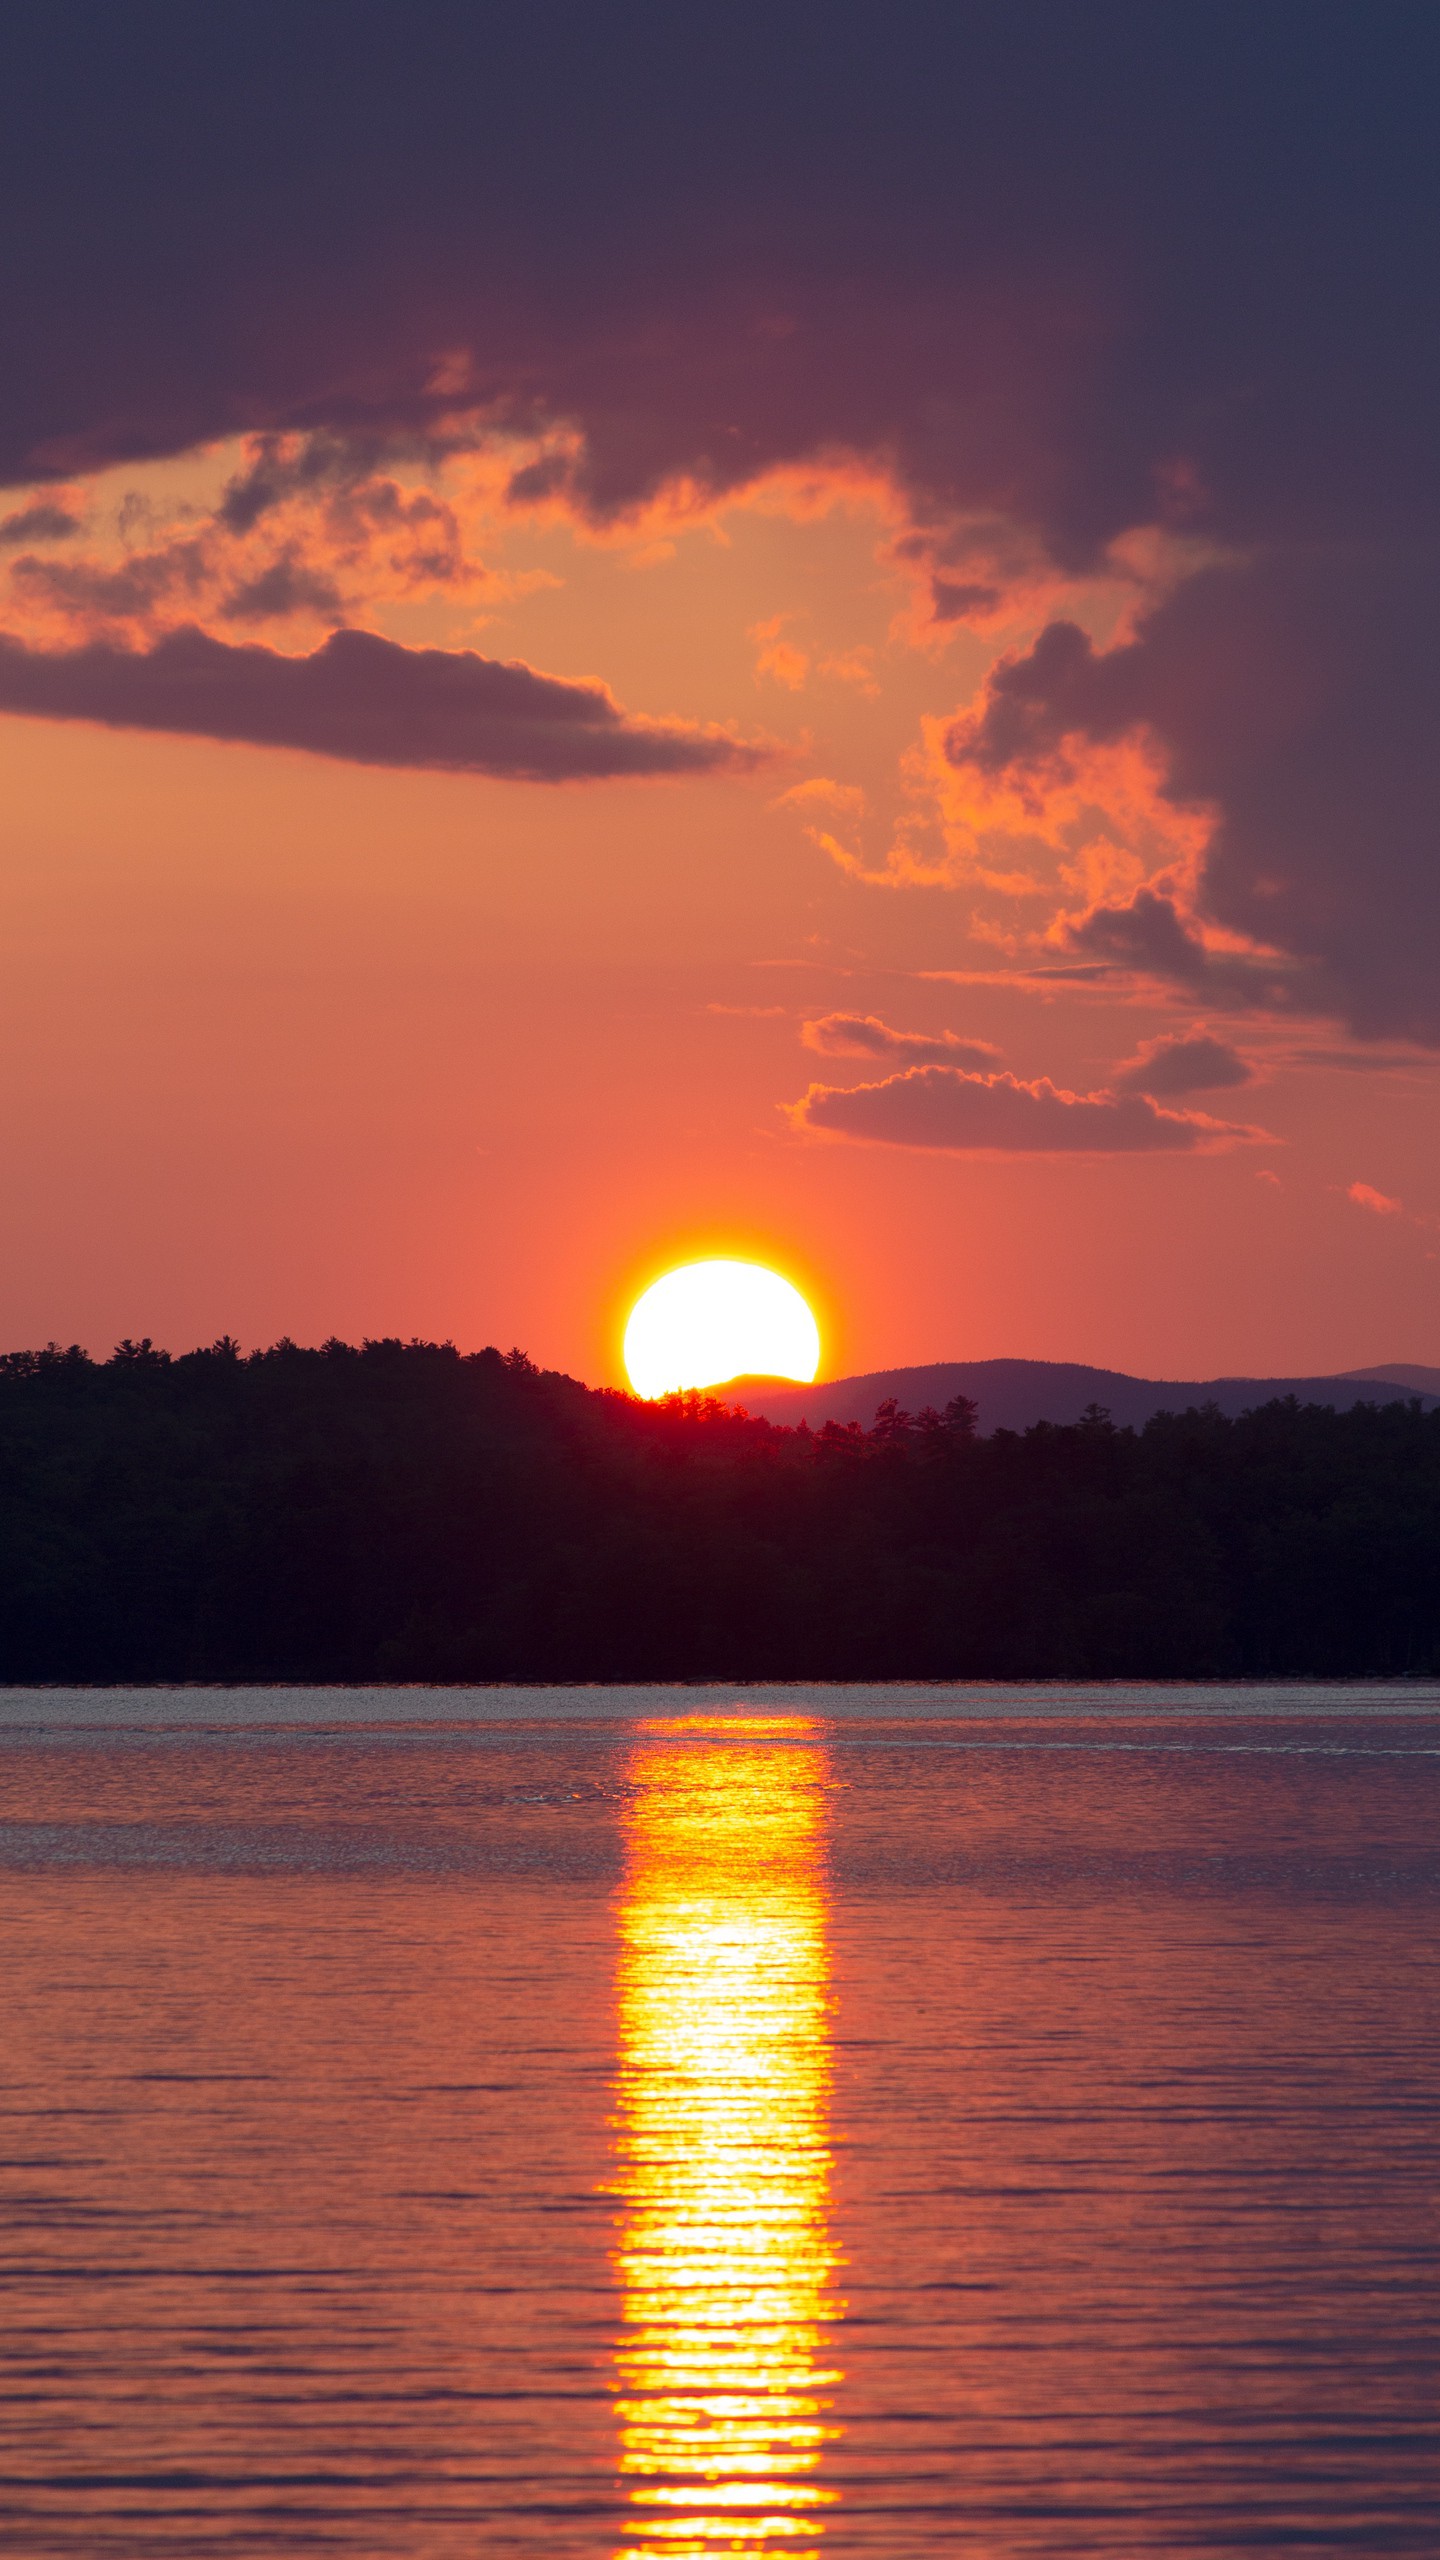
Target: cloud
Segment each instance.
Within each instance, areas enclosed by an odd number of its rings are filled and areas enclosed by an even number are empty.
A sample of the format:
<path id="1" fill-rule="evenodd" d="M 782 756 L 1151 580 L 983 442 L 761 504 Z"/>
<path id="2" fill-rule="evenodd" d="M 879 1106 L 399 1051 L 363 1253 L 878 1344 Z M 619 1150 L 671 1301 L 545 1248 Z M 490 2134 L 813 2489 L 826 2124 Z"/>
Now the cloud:
<path id="1" fill-rule="evenodd" d="M 956 581 L 936 574 L 930 582 L 930 596 L 933 618 L 939 624 L 975 619 L 983 620 L 993 615 L 1002 602 L 1002 590 L 993 585 Z"/>
<path id="2" fill-rule="evenodd" d="M 914 1064 L 939 1063 L 983 1069 L 992 1064 L 1001 1054 L 990 1042 L 962 1038 L 948 1030 L 935 1035 L 897 1031 L 879 1018 L 837 1012 L 803 1023 L 801 1036 L 806 1046 L 822 1055 L 908 1061 Z"/>
<path id="3" fill-rule="evenodd" d="M 230 476 L 217 509 L 218 522 L 233 535 L 249 534 L 268 514 L 298 496 L 308 497 L 337 488 L 349 495 L 370 477 L 388 440 L 362 434 L 343 437 L 321 431 L 296 439 L 264 434 L 254 442 L 243 469 Z"/>
<path id="4" fill-rule="evenodd" d="M 147 551 L 135 551 L 114 563 L 83 559 L 55 560 L 28 553 L 15 560 L 9 576 L 15 599 L 33 611 L 59 613 L 98 635 L 119 626 L 143 626 L 179 599 L 183 610 L 201 592 L 211 572 L 208 548 L 202 540 L 192 537 L 163 543 Z"/>
<path id="5" fill-rule="evenodd" d="M 65 508 L 55 503 L 41 500 L 26 505 L 0 518 L 0 544 L 11 545 L 26 542 L 66 540 L 80 529 L 80 519 Z"/>
<path id="6" fill-rule="evenodd" d="M 1349 1185 L 1344 1195 L 1351 1203 L 1370 1215 L 1384 1219 L 1398 1219 L 1406 1226 L 1424 1234 L 1440 1233 L 1440 1218 L 1432 1213 L 1410 1211 L 1399 1197 L 1393 1197 L 1362 1181 L 1356 1181 Z M 1426 1259 L 1435 1259 L 1433 1253 L 1427 1253 Z"/>
<path id="7" fill-rule="evenodd" d="M 260 646 L 231 646 L 188 626 L 164 636 L 148 651 L 128 651 L 102 642 L 45 654 L 0 634 L 0 711 L 292 748 L 364 764 L 472 773 L 535 781 L 746 772 L 764 753 L 717 729 L 627 716 L 601 685 L 550 678 L 521 663 L 491 661 L 469 652 L 410 650 L 363 630 L 338 630 L 312 655 L 289 657 Z"/>
<path id="8" fill-rule="evenodd" d="M 1404 1205 L 1398 1198 L 1390 1197 L 1364 1182 L 1356 1181 L 1348 1187 L 1346 1195 L 1351 1202 L 1370 1213 L 1384 1217 L 1405 1215 Z"/>
<path id="9" fill-rule="evenodd" d="M 1137 976 L 1194 993 L 1222 1005 L 1254 1010 L 1324 1010 L 1325 993 L 1313 976 L 1280 955 L 1211 948 L 1191 918 L 1182 914 L 1175 895 L 1146 885 L 1126 899 L 1097 903 L 1084 911 L 1059 918 L 1054 937 L 1062 949 L 1112 975 Z"/>
<path id="10" fill-rule="evenodd" d="M 1198 986 L 1206 975 L 1210 960 L 1201 937 L 1179 913 L 1173 898 L 1146 886 L 1127 900 L 1096 904 L 1085 913 L 1065 920 L 1063 939 L 1066 947 L 1076 953 L 1184 986 Z"/>
<path id="11" fill-rule="evenodd" d="M 503 581 L 467 554 L 457 509 L 429 488 L 411 488 L 375 468 L 373 448 L 362 442 L 348 454 L 327 434 L 248 439 L 246 467 L 231 476 L 216 504 L 204 508 L 179 488 L 166 500 L 154 488 L 124 492 L 96 483 L 88 509 L 95 546 L 87 553 L 27 550 L 9 569 L 12 604 L 24 618 L 23 637 L 44 647 L 106 638 L 135 647 L 152 643 L 183 620 L 222 634 L 226 624 L 319 617 L 328 627 L 369 621 L 376 606 L 435 590 L 508 589 L 547 581 L 549 573 L 537 569 Z M 6 520 L 14 534 L 54 532 L 54 510 L 30 503 Z M 438 466 L 446 454 L 417 439 L 419 467 Z M 492 504 L 502 475 L 493 461 L 488 472 Z"/>
<path id="12" fill-rule="evenodd" d="M 866 794 L 861 786 L 841 782 L 829 777 L 816 775 L 786 789 L 775 801 L 775 807 L 792 807 L 802 811 L 830 811 L 855 819 L 863 816 L 866 809 Z"/>
<path id="13" fill-rule="evenodd" d="M 1011 689 L 1008 759 L 1064 754 L 1064 739 L 1141 727 L 1157 742 L 1171 805 L 1204 808 L 1210 835 L 1182 915 L 1209 958 L 1183 982 L 1331 1013 L 1359 1034 L 1439 1042 L 1440 512 L 1434 464 L 1440 228 L 1432 11 L 1311 9 L 1235 9 L 941 10 L 858 0 L 825 27 L 810 10 L 429 10 L 423 42 L 396 50 L 392 12 L 355 0 L 338 69 L 329 13 L 253 0 L 238 47 L 226 13 L 156 0 L 138 40 L 126 11 L 97 12 L 80 45 L 67 10 L 17 12 L 0 100 L 0 194 L 27 255 L 4 275 L 0 476 L 18 485 L 243 433 L 299 434 L 363 459 L 468 432 L 571 440 L 530 489 L 609 521 L 667 489 L 708 500 L 798 465 L 890 473 L 924 542 L 943 626 L 1005 613 L 1022 581 L 970 572 L 956 528 L 996 525 L 1055 576 L 1082 582 L 1142 533 L 1195 546 L 1166 600 L 1086 665 L 1035 652 L 1039 695 Z M 280 463 L 227 499 L 237 532 L 285 501 Z M 1120 933 L 1130 887 L 1118 881 L 1079 898 L 1093 939 Z M 1221 979 L 1217 935 L 1274 956 L 1270 970 Z"/>
<path id="14" fill-rule="evenodd" d="M 674 476 L 733 487 L 774 461 L 836 447 L 890 454 L 915 486 L 952 504 L 1038 523 L 1057 556 L 1092 558 L 1111 534 L 1161 513 L 1312 530 L 1371 487 L 1371 516 L 1394 515 L 1426 485 L 1427 329 L 1434 296 L 1428 30 L 1421 12 L 1367 33 L 1336 13 L 1309 25 L 1302 61 L 1283 13 L 1153 15 L 1119 4 L 1035 34 L 1023 13 L 949 14 L 857 5 L 817 71 L 812 21 L 738 5 L 726 32 L 640 6 L 601 26 L 579 6 L 517 15 L 498 32 L 487 13 L 434 10 L 422 45 L 397 58 L 386 12 L 361 5 L 348 20 L 343 82 L 325 26 L 256 0 L 241 63 L 213 18 L 171 9 L 154 41 L 125 47 L 116 28 L 83 48 L 46 12 L 17 39 L 0 131 L 11 202 L 30 211 L 27 269 L 7 283 L 7 386 L 0 464 L 20 474 L 71 454 L 129 457 L 265 424 L 369 435 L 432 430 L 466 398 L 500 416 L 572 419 L 581 439 L 571 483 L 597 505 L 622 503 Z"/>
<path id="15" fill-rule="evenodd" d="M 1064 947 L 1238 1004 L 1335 1014 L 1362 1038 L 1400 1036 L 1440 1046 L 1440 882 L 1435 813 L 1440 804 L 1440 730 L 1433 709 L 1440 668 L 1440 625 L 1433 602 L 1436 563 L 1422 545 L 1413 558 L 1389 562 L 1375 547 L 1347 557 L 1276 557 L 1200 570 L 1136 624 L 1133 637 L 1103 652 L 1074 623 L 1051 623 L 1028 652 L 1005 660 L 991 675 L 977 710 L 951 725 L 945 751 L 952 765 L 1044 803 L 1049 792 L 1070 790 L 1089 750 L 1143 735 L 1158 753 L 1160 806 L 1208 814 L 1203 847 L 1183 913 L 1176 887 L 1155 879 L 1126 898 L 1101 900 L 1063 925 Z"/>
<path id="16" fill-rule="evenodd" d="M 342 597 L 333 580 L 299 560 L 293 551 L 287 551 L 265 568 L 235 587 L 219 606 L 220 618 L 232 622 L 256 622 L 305 612 L 334 619 L 342 608 Z"/>
<path id="17" fill-rule="evenodd" d="M 1421 1051 L 1413 1049 L 1402 1051 L 1359 1049 L 1339 1049 L 1301 1047 L 1286 1053 L 1283 1063 L 1293 1066 L 1349 1072 L 1429 1076 L 1433 1061 Z"/>
<path id="18" fill-rule="evenodd" d="M 862 643 L 828 656 L 820 661 L 818 673 L 829 681 L 846 685 L 867 696 L 878 697 L 882 689 L 875 672 L 873 648 Z"/>
<path id="19" fill-rule="evenodd" d="M 1229 1044 L 1199 1029 L 1185 1035 L 1165 1035 L 1142 1045 L 1138 1054 L 1116 1071 L 1113 1081 L 1115 1091 L 1144 1094 L 1163 1099 L 1179 1097 L 1189 1093 L 1241 1086 L 1253 1080 L 1253 1069 L 1244 1057 Z"/>
<path id="20" fill-rule="evenodd" d="M 1034 1154 L 1194 1152 L 1265 1138 L 1261 1130 L 1160 1107 L 1143 1095 L 1073 1094 L 1044 1078 L 1024 1083 L 1008 1073 L 977 1074 L 935 1065 L 910 1068 L 881 1082 L 846 1089 L 814 1085 L 788 1112 L 793 1127 L 879 1144 L 964 1153 Z"/>
<path id="21" fill-rule="evenodd" d="M 790 691 L 802 690 L 807 682 L 810 662 L 807 653 L 782 636 L 785 624 L 794 617 L 783 613 L 752 627 L 748 635 L 758 648 L 755 669 L 757 676 L 767 675 Z"/>

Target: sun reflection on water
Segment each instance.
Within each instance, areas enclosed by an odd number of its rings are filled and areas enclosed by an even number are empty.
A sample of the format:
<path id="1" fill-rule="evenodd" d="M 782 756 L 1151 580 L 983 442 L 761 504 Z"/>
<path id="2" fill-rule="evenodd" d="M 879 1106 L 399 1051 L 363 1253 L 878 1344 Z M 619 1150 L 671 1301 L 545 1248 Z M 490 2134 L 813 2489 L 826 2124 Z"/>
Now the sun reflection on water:
<path id="1" fill-rule="evenodd" d="M 631 2514 L 616 2560 L 694 2559 L 814 2546 L 835 2493 L 817 2477 L 836 2372 L 826 2362 L 838 2258 L 829 2234 L 829 2006 L 822 1850 L 827 1767 L 819 1747 L 784 1748 L 817 1730 L 800 1718 L 722 1726 L 692 1720 L 654 1727 L 632 1761 L 628 1878 L 620 1918 L 618 2144 L 623 2220 L 617 2257 L 623 2320 L 616 2352 L 621 2455 Z"/>

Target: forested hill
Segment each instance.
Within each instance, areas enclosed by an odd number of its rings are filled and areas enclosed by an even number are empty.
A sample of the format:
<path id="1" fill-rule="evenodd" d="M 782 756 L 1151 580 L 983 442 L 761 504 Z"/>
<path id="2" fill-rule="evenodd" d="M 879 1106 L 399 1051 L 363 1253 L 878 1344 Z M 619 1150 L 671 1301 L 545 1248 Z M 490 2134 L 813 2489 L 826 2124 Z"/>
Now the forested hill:
<path id="1" fill-rule="evenodd" d="M 105 1364 L 57 1348 L 0 1359 L 0 1679 L 12 1681 L 683 1679 L 1399 1673 L 1440 1667 L 1440 1415 L 1399 1403 L 1344 1412 L 1283 1400 L 1235 1420 L 1204 1409 L 1119 1430 L 1102 1416 L 977 1439 L 965 1403 L 914 1419 L 889 1408 L 870 1430 L 786 1431 L 699 1398 L 650 1407 L 537 1370 L 521 1356 L 385 1341 L 239 1355 L 229 1342 L 179 1358 L 127 1343 Z"/>

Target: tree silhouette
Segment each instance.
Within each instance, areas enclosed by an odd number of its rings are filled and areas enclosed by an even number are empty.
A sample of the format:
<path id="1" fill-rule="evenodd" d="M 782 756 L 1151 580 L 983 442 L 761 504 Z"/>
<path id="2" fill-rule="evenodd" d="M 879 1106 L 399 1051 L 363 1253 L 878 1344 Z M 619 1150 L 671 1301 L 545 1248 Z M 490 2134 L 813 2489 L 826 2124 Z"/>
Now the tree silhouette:
<path id="1" fill-rule="evenodd" d="M 872 1424 L 783 1431 L 705 1394 L 647 1404 L 540 1370 L 525 1354 L 396 1339 L 250 1351 L 228 1337 L 175 1359 L 147 1339 L 123 1341 L 107 1362 L 56 1344 L 0 1357 L 0 1680 L 17 1681 L 1057 1678 L 1392 1674 L 1440 1669 L 1440 1416 L 1400 1402 L 1337 1411 L 1278 1401 L 1230 1422 L 1213 1409 L 1157 1416 L 1138 1434 L 1094 1408 L 1076 1425 L 980 1437 L 967 1399 L 913 1416 L 881 1405 Z"/>

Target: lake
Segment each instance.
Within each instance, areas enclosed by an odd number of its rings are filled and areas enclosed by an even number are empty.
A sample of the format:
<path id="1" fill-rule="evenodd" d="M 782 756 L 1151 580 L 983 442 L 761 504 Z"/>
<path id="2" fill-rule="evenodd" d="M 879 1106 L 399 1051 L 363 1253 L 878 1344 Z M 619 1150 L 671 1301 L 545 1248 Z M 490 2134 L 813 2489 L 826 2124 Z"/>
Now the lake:
<path id="1" fill-rule="evenodd" d="M 1440 2002 L 1440 1688 L 1387 1687 L 0 1691 L 0 1920 L 4 1945 L 0 2181 L 0 2541 L 18 2555 L 562 2555 L 564 2560 L 712 2560 L 719 2554 L 895 2555 L 1434 2554 L 1440 2547 Z"/>

